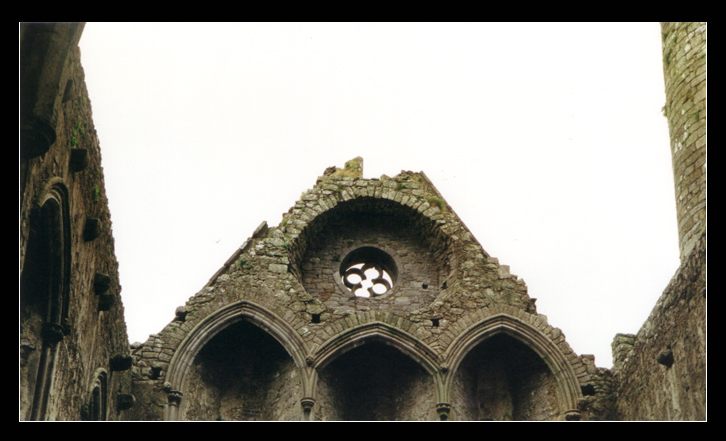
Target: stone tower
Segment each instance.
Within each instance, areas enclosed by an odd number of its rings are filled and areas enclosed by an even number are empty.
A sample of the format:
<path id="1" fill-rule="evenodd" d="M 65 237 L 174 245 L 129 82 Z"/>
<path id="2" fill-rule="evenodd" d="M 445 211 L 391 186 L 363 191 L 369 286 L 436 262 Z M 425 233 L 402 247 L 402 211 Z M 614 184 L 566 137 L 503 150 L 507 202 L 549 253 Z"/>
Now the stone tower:
<path id="1" fill-rule="evenodd" d="M 134 347 L 134 392 L 139 401 L 133 410 L 137 419 L 239 420 L 437 420 L 555 420 L 588 418 L 583 395 L 597 395 L 592 375 L 597 373 L 591 356 L 577 357 L 560 330 L 549 325 L 545 316 L 538 314 L 523 281 L 508 272 L 508 268 L 487 254 L 423 173 L 403 172 L 393 178 L 363 179 L 361 158 L 355 158 L 342 169 L 328 168 L 311 190 L 305 192 L 275 228 L 262 224 L 198 294 L 177 310 L 176 319 L 142 345 Z"/>
<path id="2" fill-rule="evenodd" d="M 663 57 L 666 97 L 665 113 L 669 123 L 672 159 L 674 175 L 681 261 L 686 258 L 706 228 L 706 154 L 707 128 L 706 87 L 707 23 L 662 23 Z"/>
<path id="3" fill-rule="evenodd" d="M 702 420 L 706 418 L 706 247 L 706 23 L 662 23 L 663 61 L 667 102 L 664 108 L 669 123 L 677 208 L 681 264 L 637 334 L 617 334 L 612 344 L 614 365 L 613 370 L 615 403 L 614 418 L 625 420 Z"/>

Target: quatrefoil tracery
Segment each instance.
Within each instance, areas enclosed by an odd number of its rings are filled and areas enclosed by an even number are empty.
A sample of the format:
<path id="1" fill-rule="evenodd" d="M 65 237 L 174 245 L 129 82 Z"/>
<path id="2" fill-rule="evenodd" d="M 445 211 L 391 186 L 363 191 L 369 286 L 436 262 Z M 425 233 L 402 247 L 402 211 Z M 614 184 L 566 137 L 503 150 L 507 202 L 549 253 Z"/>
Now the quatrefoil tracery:
<path id="1" fill-rule="evenodd" d="M 344 285 L 354 293 L 357 297 L 371 297 L 385 295 L 392 287 L 390 277 L 383 267 L 375 263 L 359 263 L 351 266 L 344 272 L 343 279 Z"/>

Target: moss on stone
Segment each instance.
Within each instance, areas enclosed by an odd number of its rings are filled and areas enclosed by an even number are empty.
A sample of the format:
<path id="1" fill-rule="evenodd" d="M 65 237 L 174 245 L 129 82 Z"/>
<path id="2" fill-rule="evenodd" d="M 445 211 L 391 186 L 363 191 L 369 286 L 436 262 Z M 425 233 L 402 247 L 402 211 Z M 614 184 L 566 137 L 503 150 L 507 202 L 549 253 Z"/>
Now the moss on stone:
<path id="1" fill-rule="evenodd" d="M 243 270 L 247 270 L 252 268 L 252 264 L 245 259 L 243 258 L 241 258 L 238 262 L 239 267 Z"/>
<path id="2" fill-rule="evenodd" d="M 331 177 L 347 177 L 356 179 L 358 178 L 362 178 L 363 174 L 363 157 L 357 157 L 350 160 L 345 163 L 344 168 L 331 167 L 326 170 L 324 176 Z"/>
<path id="3" fill-rule="evenodd" d="M 441 197 L 435 196 L 429 196 L 425 199 L 431 206 L 436 207 L 442 212 L 446 212 L 447 211 L 447 207 L 446 203 Z"/>

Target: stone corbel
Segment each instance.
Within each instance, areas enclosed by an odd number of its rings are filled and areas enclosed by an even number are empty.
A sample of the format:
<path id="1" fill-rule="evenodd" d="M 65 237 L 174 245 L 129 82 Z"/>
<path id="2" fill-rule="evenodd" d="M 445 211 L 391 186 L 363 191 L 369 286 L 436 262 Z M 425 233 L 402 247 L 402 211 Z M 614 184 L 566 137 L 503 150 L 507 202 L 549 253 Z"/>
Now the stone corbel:
<path id="1" fill-rule="evenodd" d="M 183 395 L 182 391 L 177 390 L 173 389 L 168 391 L 168 402 L 170 406 L 178 407 L 181 402 Z"/>
<path id="2" fill-rule="evenodd" d="M 300 400 L 303 410 L 304 421 L 309 421 L 311 416 L 312 410 L 315 404 L 315 399 L 310 397 L 305 397 Z"/>
<path id="3" fill-rule="evenodd" d="M 451 407 L 450 403 L 447 403 L 441 402 L 436 404 L 436 409 L 438 414 L 441 421 L 445 421 L 449 420 L 450 413 Z"/>
<path id="4" fill-rule="evenodd" d="M 580 410 L 572 409 L 565 412 L 565 420 L 568 421 L 580 421 L 582 417 Z"/>
<path id="5" fill-rule="evenodd" d="M 20 342 L 20 366 L 23 367 L 27 364 L 27 361 L 30 354 L 36 350 L 35 346 L 30 340 L 23 338 Z"/>
<path id="6" fill-rule="evenodd" d="M 129 355 L 122 354 L 118 354 L 110 358 L 109 362 L 110 370 L 116 372 L 121 371 L 125 371 L 131 368 L 133 364 L 133 358 Z"/>
<path id="7" fill-rule="evenodd" d="M 170 388 L 165 388 L 167 395 L 169 410 L 169 420 L 175 421 L 179 419 L 178 415 L 179 409 L 183 395 L 182 391 Z"/>
<path id="8" fill-rule="evenodd" d="M 50 322 L 43 323 L 41 334 L 44 342 L 50 346 L 54 346 L 64 338 L 65 334 L 63 331 L 63 327 L 59 324 Z"/>
<path id="9" fill-rule="evenodd" d="M 124 394 L 122 393 L 117 395 L 116 402 L 116 407 L 117 411 L 121 411 L 130 409 L 136 402 L 136 397 L 132 394 Z"/>

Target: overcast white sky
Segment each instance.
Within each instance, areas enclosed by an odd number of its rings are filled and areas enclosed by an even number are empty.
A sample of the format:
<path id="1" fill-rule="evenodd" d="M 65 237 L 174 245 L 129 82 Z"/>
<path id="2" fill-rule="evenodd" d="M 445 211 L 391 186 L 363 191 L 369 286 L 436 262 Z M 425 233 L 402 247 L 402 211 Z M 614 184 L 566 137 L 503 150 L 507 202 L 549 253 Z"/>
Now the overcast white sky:
<path id="1" fill-rule="evenodd" d="M 659 24 L 355 24 L 87 24 L 80 43 L 96 128 L 100 139 L 130 341 L 144 341 L 174 317 L 174 309 L 196 293 L 263 219 L 273 226 L 325 169 L 359 155 L 365 157 L 365 176 L 395 175 L 401 170 L 424 171 L 488 252 L 526 281 L 531 296 L 552 325 L 562 329 L 575 352 L 595 354 L 598 366 L 611 367 L 610 343 L 616 332 L 637 332 L 678 266 L 677 229 L 667 123 L 660 110 L 665 103 Z"/>

